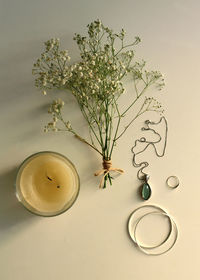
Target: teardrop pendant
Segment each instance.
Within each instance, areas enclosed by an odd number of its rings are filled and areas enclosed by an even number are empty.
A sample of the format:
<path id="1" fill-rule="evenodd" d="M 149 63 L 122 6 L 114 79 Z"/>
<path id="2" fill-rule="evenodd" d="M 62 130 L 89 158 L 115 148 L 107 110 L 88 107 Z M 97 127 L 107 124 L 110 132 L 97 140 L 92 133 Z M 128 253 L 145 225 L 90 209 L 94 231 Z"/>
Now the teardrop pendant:
<path id="1" fill-rule="evenodd" d="M 146 182 L 145 182 L 142 187 L 142 190 L 141 195 L 144 200 L 148 200 L 151 196 L 151 191 L 152 193 L 150 185 Z"/>

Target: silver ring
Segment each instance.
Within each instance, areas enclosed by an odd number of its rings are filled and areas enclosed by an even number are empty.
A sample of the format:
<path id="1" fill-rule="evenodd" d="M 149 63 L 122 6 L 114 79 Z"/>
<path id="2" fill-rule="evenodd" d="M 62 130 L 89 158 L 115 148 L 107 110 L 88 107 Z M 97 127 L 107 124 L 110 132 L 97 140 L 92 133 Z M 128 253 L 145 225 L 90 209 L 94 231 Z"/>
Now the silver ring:
<path id="1" fill-rule="evenodd" d="M 178 236 L 178 230 L 177 226 L 175 222 L 170 216 L 170 215 L 165 212 L 155 211 L 157 212 L 151 212 L 147 213 L 140 218 L 138 220 L 135 226 L 134 235 L 135 240 L 138 247 L 142 252 L 148 255 L 156 256 L 161 255 L 169 251 L 175 244 L 177 240 Z M 136 233 L 137 229 L 137 227 L 140 222 L 145 216 L 149 215 L 152 214 L 157 214 L 167 216 L 169 218 L 172 228 L 174 225 L 175 233 L 175 237 L 173 243 L 170 245 L 171 246 L 162 252 L 160 253 L 154 253 L 148 252 L 148 251 L 144 249 L 144 247 L 140 245 L 137 239 Z"/>
<path id="2" fill-rule="evenodd" d="M 157 210 L 157 212 L 161 212 L 167 214 L 167 212 L 165 210 L 158 206 L 154 205 L 144 205 L 134 210 L 131 214 L 128 221 L 128 231 L 129 235 L 133 242 L 137 245 L 137 242 L 135 238 L 135 234 L 136 233 L 132 234 L 132 221 L 135 213 L 139 210 L 143 208 L 153 208 Z M 140 245 L 141 248 L 146 249 L 154 249 L 159 247 L 165 243 L 169 238 L 172 232 L 172 224 L 170 218 L 168 217 L 170 225 L 170 228 L 168 233 L 166 237 L 160 244 L 153 246 L 148 246 Z M 136 224 L 134 227 L 135 230 L 136 226 Z M 148 213 L 152 213 L 152 210 L 151 212 Z"/>
<path id="3" fill-rule="evenodd" d="M 174 189 L 178 187 L 179 185 L 179 180 L 177 176 L 171 175 L 173 176 L 169 176 L 166 181 L 167 186 L 170 188 Z M 171 181 L 173 182 L 170 182 Z"/>

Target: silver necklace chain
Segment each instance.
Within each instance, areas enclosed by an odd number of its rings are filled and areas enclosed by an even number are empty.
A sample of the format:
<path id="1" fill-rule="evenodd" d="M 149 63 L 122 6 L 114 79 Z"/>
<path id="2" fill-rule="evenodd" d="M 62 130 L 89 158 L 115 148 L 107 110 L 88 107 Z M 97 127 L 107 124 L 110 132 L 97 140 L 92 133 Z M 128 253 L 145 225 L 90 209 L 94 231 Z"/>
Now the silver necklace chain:
<path id="1" fill-rule="evenodd" d="M 144 161 L 140 163 L 136 163 L 136 156 L 144 152 L 150 146 L 152 146 L 156 155 L 159 157 L 163 157 L 165 153 L 166 149 L 168 132 L 168 124 L 166 119 L 163 115 L 158 122 L 153 122 L 149 120 L 147 120 L 145 121 L 146 127 L 142 127 L 141 130 L 144 131 L 151 131 L 156 135 L 158 136 L 158 140 L 154 141 L 147 141 L 145 137 L 135 140 L 135 144 L 134 145 L 131 149 L 133 156 L 132 162 L 134 167 L 140 167 L 140 168 L 137 173 L 137 178 L 140 180 L 144 180 L 148 179 L 148 175 L 143 170 L 149 166 L 149 163 L 146 161 Z M 160 143 L 162 139 L 161 135 L 153 129 L 148 126 L 151 125 L 157 125 L 161 123 L 162 121 L 163 119 L 165 123 L 165 128 L 164 143 L 162 152 L 159 154 L 156 148 L 156 144 Z M 147 144 L 144 149 L 136 153 L 134 152 L 134 148 L 136 147 L 138 143 L 145 143 Z"/>

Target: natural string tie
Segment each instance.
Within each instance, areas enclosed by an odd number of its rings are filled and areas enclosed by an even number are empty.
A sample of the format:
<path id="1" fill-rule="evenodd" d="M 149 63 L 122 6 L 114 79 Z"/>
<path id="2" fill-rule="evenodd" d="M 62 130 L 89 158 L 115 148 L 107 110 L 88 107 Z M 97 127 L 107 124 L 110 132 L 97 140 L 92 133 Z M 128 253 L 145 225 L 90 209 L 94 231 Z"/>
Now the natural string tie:
<path id="1" fill-rule="evenodd" d="M 114 168 L 113 169 L 111 160 L 107 160 L 103 159 L 103 164 L 102 162 L 103 168 L 104 169 L 99 170 L 93 174 L 96 176 L 98 176 L 103 175 L 103 176 L 100 182 L 99 187 L 100 188 L 102 188 L 104 180 L 104 178 L 108 175 L 110 171 L 112 171 L 122 174 L 125 172 L 123 170 L 118 168 Z"/>

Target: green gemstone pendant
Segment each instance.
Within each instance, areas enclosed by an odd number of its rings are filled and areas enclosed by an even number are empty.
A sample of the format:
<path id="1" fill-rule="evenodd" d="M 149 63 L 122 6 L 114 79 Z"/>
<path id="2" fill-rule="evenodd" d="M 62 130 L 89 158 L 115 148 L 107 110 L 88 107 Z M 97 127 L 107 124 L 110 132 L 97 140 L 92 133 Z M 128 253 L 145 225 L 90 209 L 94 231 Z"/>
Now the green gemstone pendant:
<path id="1" fill-rule="evenodd" d="M 150 185 L 146 182 L 145 182 L 142 187 L 142 192 L 141 193 L 142 197 L 144 200 L 148 200 L 151 196 L 151 189 Z"/>

